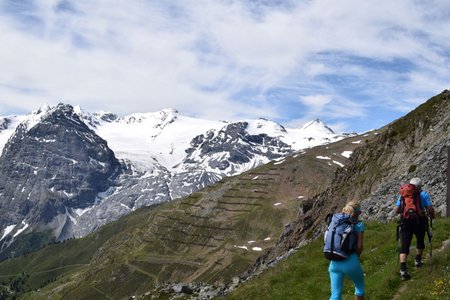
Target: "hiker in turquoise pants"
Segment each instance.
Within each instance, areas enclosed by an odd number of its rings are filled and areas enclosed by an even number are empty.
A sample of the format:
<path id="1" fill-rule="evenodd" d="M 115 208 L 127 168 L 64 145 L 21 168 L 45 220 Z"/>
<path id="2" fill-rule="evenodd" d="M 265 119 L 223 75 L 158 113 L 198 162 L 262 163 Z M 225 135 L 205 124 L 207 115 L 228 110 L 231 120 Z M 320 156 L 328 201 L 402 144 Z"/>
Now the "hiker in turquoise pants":
<path id="1" fill-rule="evenodd" d="M 359 201 L 353 200 L 346 204 L 342 211 L 344 213 L 351 215 L 355 222 L 355 230 L 357 234 L 357 252 L 349 255 L 348 258 L 342 261 L 331 261 L 328 270 L 330 275 L 331 287 L 331 295 L 330 300 L 340 300 L 342 295 L 344 278 L 346 275 L 353 281 L 355 288 L 355 300 L 363 300 L 365 295 L 364 282 L 364 274 L 359 259 L 359 257 L 363 249 L 363 241 L 364 223 L 358 220 L 358 218 L 361 213 L 361 207 Z"/>

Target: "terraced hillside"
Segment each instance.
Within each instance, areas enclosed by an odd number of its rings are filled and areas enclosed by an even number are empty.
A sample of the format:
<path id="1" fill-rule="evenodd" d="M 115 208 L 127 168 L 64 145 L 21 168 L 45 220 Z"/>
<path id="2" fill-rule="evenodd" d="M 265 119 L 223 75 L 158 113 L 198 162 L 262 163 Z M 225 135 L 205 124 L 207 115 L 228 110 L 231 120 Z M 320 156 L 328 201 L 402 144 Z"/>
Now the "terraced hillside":
<path id="1" fill-rule="evenodd" d="M 14 275 L 24 278 L 23 290 L 30 291 L 27 297 L 37 299 L 51 297 L 69 299 L 105 298 L 120 299 L 133 295 L 142 295 L 157 285 L 166 282 L 205 282 L 218 286 L 245 272 L 265 250 L 272 247 L 284 230 L 285 225 L 297 218 L 299 208 L 304 200 L 326 189 L 333 179 L 336 169 L 345 167 L 348 152 L 376 137 L 376 131 L 364 136 L 357 136 L 324 146 L 316 147 L 234 177 L 225 179 L 215 185 L 182 199 L 154 207 L 139 210 L 115 222 L 84 238 L 50 246 L 24 257 L 4 261 L 0 265 L 0 279 L 11 279 Z M 32 291 L 40 287 L 39 292 Z"/>

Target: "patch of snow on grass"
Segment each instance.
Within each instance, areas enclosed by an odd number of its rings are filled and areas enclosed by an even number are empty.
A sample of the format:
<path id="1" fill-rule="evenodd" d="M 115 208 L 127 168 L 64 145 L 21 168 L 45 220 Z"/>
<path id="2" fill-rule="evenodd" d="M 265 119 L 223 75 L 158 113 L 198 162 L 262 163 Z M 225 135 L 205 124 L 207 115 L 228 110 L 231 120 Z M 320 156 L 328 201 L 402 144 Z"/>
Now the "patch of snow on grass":
<path id="1" fill-rule="evenodd" d="M 349 158 L 353 152 L 354 151 L 344 151 L 340 154 L 343 156 L 347 158 Z"/>
<path id="2" fill-rule="evenodd" d="M 247 246 L 240 246 L 234 245 L 235 248 L 243 249 L 248 251 L 248 250 Z"/>
<path id="3" fill-rule="evenodd" d="M 328 160 L 332 159 L 331 158 L 326 156 L 316 156 L 317 159 Z"/>
<path id="4" fill-rule="evenodd" d="M 344 164 L 341 163 L 337 161 L 333 160 L 333 164 L 334 163 L 340 166 L 340 167 L 344 167 Z"/>

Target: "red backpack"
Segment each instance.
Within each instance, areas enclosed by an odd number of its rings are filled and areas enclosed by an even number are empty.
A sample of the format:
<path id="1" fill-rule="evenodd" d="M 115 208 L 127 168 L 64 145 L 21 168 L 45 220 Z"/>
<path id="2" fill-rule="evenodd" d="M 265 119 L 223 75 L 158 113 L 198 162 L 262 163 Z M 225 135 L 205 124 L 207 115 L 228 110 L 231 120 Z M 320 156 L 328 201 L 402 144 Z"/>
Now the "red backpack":
<path id="1" fill-rule="evenodd" d="M 420 190 L 415 186 L 411 184 L 407 183 L 400 187 L 401 203 L 401 213 L 403 218 L 413 218 L 424 215 L 423 211 L 420 204 Z"/>

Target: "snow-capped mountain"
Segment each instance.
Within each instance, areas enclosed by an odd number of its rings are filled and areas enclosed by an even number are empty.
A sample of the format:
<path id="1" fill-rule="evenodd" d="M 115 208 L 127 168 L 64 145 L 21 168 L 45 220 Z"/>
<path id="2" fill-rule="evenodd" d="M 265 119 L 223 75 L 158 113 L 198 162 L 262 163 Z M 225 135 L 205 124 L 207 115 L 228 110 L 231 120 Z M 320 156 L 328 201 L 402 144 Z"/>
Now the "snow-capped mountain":
<path id="1" fill-rule="evenodd" d="M 270 161 L 275 160 L 302 149 L 338 140 L 346 136 L 336 134 L 318 119 L 299 128 L 289 129 L 273 121 L 262 119 L 233 122 L 202 120 L 185 116 L 174 109 L 166 109 L 152 113 L 142 113 L 121 117 L 111 113 L 99 112 L 91 114 L 78 107 L 62 104 L 53 107 L 45 106 L 27 116 L 16 116 L 0 117 L 0 175 L 0 243 L 4 242 L 3 248 L 24 230 L 39 230 L 50 228 L 59 240 L 86 235 L 100 226 L 112 221 L 140 207 L 167 201 L 187 195 L 228 176 L 235 175 Z"/>

